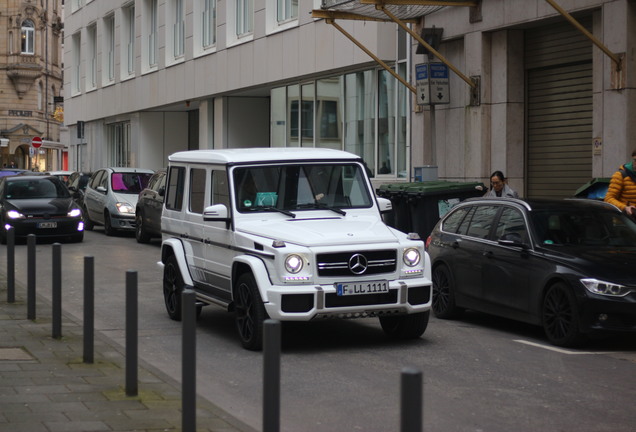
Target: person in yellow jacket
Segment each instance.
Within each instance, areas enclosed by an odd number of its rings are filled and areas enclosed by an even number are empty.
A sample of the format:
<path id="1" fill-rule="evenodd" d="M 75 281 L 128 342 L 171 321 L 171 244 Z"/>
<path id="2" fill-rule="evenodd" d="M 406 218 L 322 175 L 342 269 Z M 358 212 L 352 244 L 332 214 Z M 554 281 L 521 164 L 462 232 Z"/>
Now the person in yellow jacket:
<path id="1" fill-rule="evenodd" d="M 604 201 L 613 204 L 630 216 L 636 218 L 636 149 L 632 153 L 632 161 L 621 166 L 612 176 Z"/>

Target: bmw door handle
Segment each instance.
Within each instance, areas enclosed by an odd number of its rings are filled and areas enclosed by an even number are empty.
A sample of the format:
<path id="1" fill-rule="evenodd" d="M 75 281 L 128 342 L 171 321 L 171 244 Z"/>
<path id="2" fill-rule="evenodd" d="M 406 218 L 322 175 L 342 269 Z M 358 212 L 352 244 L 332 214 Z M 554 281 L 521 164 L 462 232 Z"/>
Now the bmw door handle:
<path id="1" fill-rule="evenodd" d="M 458 241 L 455 241 L 451 243 L 451 247 L 454 249 L 460 248 L 459 247 L 460 245 Z"/>
<path id="2" fill-rule="evenodd" d="M 482 254 L 484 256 L 487 258 L 493 258 L 494 255 L 492 251 L 483 251 Z"/>

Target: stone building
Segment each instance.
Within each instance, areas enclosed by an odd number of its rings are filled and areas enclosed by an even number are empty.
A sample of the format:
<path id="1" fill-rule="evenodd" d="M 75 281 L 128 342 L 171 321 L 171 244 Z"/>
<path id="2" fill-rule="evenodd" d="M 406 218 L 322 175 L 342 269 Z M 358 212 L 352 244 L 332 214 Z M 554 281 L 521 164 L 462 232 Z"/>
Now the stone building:
<path id="1" fill-rule="evenodd" d="M 384 21 L 345 19 L 360 6 L 377 9 L 371 0 L 235 0 L 73 0 L 67 3 L 65 21 L 65 115 L 71 131 L 70 159 L 74 169 L 91 169 L 109 165 L 137 166 L 156 169 L 165 166 L 169 153 L 185 149 L 267 146 L 310 146 L 339 148 L 361 155 L 369 167 L 376 185 L 413 180 L 416 168 L 431 166 L 439 179 L 488 181 L 491 171 L 503 170 L 512 186 L 526 197 L 571 196 L 580 185 L 594 177 L 608 177 L 628 158 L 636 144 L 633 122 L 635 102 L 634 87 L 634 2 L 629 0 L 473 0 L 438 2 L 402 2 L 390 10 L 422 11 L 406 25 L 420 35 L 438 34 L 437 51 L 467 79 L 451 71 L 442 104 L 419 104 L 415 92 L 418 66 L 431 61 L 408 31 L 379 12 Z M 327 10 L 345 13 L 334 20 L 313 14 L 312 10 Z M 611 58 L 568 19 L 569 15 L 611 54 Z M 563 14 L 550 3 L 563 7 Z"/>
<path id="2" fill-rule="evenodd" d="M 0 166 L 16 164 L 17 167 L 42 171 L 65 168 L 68 145 L 59 141 L 63 122 L 63 81 L 62 76 L 63 0 L 0 0 Z M 36 149 L 31 145 L 34 136 L 42 138 L 42 146 Z"/>

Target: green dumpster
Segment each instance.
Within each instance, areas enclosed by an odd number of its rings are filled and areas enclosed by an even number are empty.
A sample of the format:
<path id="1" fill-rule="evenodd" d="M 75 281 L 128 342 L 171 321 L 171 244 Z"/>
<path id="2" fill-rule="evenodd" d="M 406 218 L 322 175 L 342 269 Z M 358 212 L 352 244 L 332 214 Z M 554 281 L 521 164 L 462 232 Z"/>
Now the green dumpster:
<path id="1" fill-rule="evenodd" d="M 574 196 L 578 198 L 585 198 L 592 199 L 603 200 L 607 192 L 611 178 L 594 178 L 583 185 L 576 191 Z"/>
<path id="2" fill-rule="evenodd" d="M 410 231 L 418 233 L 422 239 L 426 239 L 440 218 L 444 216 L 453 206 L 467 198 L 483 196 L 486 190 L 484 183 L 478 182 L 427 181 L 429 182 L 412 183 L 405 190 L 408 197 L 409 207 L 411 215 L 411 227 Z"/>
<path id="3" fill-rule="evenodd" d="M 401 183 L 383 184 L 376 190 L 377 196 L 389 199 L 391 201 L 393 210 L 383 216 L 385 224 L 404 232 L 408 232 L 411 225 L 408 197 L 404 190 L 412 184 L 403 182 Z"/>

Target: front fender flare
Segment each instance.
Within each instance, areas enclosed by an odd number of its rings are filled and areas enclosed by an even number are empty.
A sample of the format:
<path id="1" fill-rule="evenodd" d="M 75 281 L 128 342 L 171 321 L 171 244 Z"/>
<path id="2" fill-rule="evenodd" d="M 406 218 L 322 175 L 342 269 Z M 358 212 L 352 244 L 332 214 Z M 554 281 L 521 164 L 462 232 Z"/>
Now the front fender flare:
<path id="1" fill-rule="evenodd" d="M 194 283 L 190 275 L 185 255 L 183 244 L 180 239 L 173 238 L 166 240 L 162 243 L 161 262 L 165 265 L 167 259 L 170 255 L 174 255 L 177 261 L 182 278 L 185 285 L 194 286 Z"/>
<path id="2" fill-rule="evenodd" d="M 248 266 L 253 275 L 259 290 L 262 299 L 265 304 L 269 301 L 267 297 L 268 288 L 272 286 L 267 269 L 266 269 L 265 265 L 261 259 L 257 257 L 249 255 L 240 255 L 235 258 L 232 269 L 232 278 L 233 284 L 238 278 L 242 271 L 243 267 Z"/>

